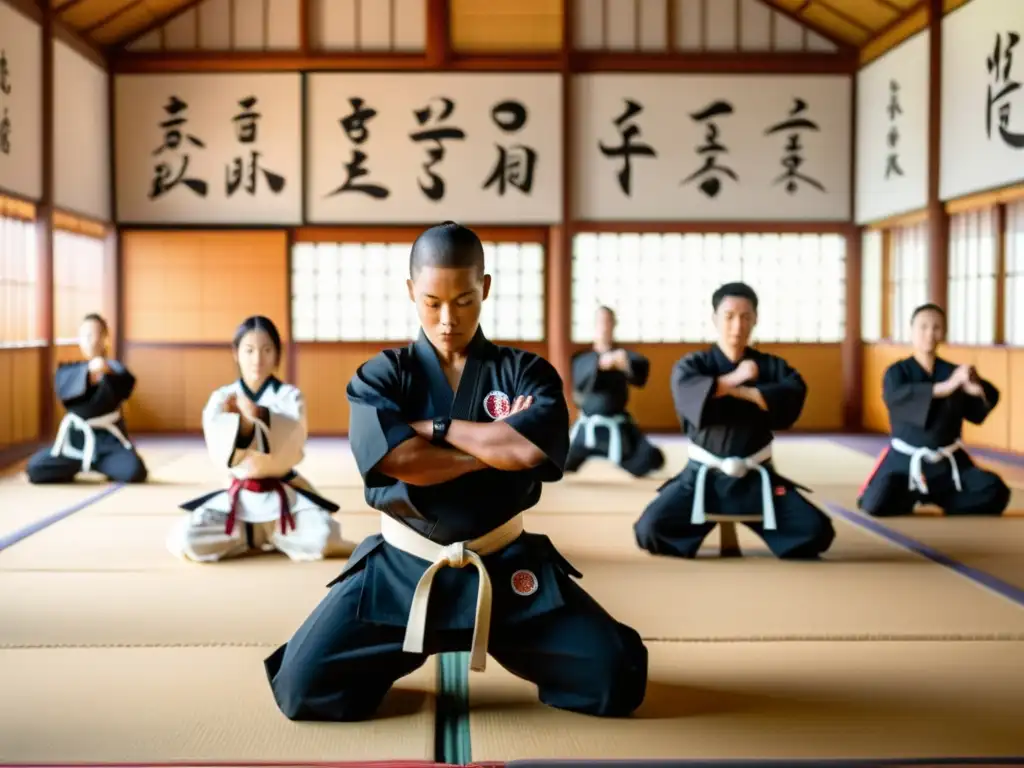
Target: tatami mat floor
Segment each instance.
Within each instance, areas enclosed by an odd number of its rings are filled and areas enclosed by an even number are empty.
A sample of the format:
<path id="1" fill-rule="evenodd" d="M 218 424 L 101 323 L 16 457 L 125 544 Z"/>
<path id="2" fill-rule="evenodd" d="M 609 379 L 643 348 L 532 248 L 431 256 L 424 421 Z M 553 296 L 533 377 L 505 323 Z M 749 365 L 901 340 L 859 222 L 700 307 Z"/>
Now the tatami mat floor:
<path id="1" fill-rule="evenodd" d="M 541 503 L 527 514 L 528 529 L 547 534 L 584 575 L 581 583 L 617 618 L 636 627 L 648 642 L 651 658 L 649 697 L 635 718 L 610 722 L 554 711 L 537 704 L 535 689 L 491 662 L 486 673 L 470 675 L 466 757 L 481 761 L 533 758 L 743 758 L 968 757 L 1024 755 L 1024 565 L 1024 519 L 967 520 L 915 517 L 868 528 L 852 509 L 857 487 L 874 462 L 869 449 L 827 438 L 793 438 L 778 441 L 775 460 L 785 474 L 815 489 L 814 501 L 832 507 L 838 539 L 822 563 L 780 563 L 741 525 L 742 560 L 716 558 L 717 532 L 708 537 L 703 558 L 688 562 L 651 557 L 635 548 L 631 526 L 661 482 L 683 465 L 685 445 L 667 441 L 668 466 L 659 478 L 636 481 L 601 461 L 545 491 Z M 197 440 L 142 441 L 153 481 L 145 486 L 115 487 L 85 482 L 71 487 L 31 488 L 17 475 L 0 482 L 0 763 L 435 759 L 439 676 L 431 663 L 399 683 L 378 720 L 366 724 L 289 723 L 273 706 L 261 660 L 294 630 L 323 595 L 343 560 L 295 565 L 276 555 L 203 566 L 180 562 L 163 549 L 167 529 L 182 514 L 175 505 L 222 482 Z M 301 470 L 341 507 L 343 533 L 353 544 L 379 528 L 378 517 L 365 505 L 355 465 L 344 441 L 314 441 Z M 22 538 L 19 532 L 46 518 L 51 523 Z"/>

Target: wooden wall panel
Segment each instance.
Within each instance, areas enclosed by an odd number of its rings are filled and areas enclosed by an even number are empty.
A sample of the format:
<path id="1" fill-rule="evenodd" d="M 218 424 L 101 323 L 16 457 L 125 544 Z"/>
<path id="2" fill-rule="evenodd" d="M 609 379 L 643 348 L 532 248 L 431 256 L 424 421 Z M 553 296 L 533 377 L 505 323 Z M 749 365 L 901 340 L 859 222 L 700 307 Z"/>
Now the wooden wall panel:
<path id="1" fill-rule="evenodd" d="M 129 428 L 135 434 L 143 432 L 200 432 L 202 410 L 214 389 L 227 384 L 237 378 L 237 371 L 231 354 L 230 345 L 226 343 L 221 347 L 176 347 L 129 345 L 124 360 L 138 380 L 134 394 L 125 406 L 125 414 Z"/>
<path id="2" fill-rule="evenodd" d="M 198 343 L 221 343 L 229 341 L 235 328 L 247 316 L 260 313 L 270 317 L 278 327 L 283 337 L 287 337 L 289 311 L 287 234 L 283 231 L 239 231 L 127 231 L 122 234 L 125 339 L 129 342 Z"/>
<path id="3" fill-rule="evenodd" d="M 1010 349 L 1007 368 L 1008 372 L 1008 387 L 1003 393 L 1003 397 L 1008 399 L 1008 446 L 1011 451 L 1024 454 L 1024 349 Z"/>
<path id="4" fill-rule="evenodd" d="M 910 346 L 891 343 L 863 344 L 863 353 L 862 422 L 867 431 L 888 432 L 890 428 L 888 415 L 882 396 L 882 384 L 885 370 L 893 363 L 911 354 Z"/>
<path id="5" fill-rule="evenodd" d="M 478 0 L 450 0 L 450 29 L 452 49 L 460 53 L 481 52 L 558 51 L 562 43 L 562 0 L 489 0 L 485 3 Z"/>
<path id="6" fill-rule="evenodd" d="M 0 348 L 0 449 L 39 440 L 39 429 L 41 404 L 40 399 L 41 388 L 40 375 L 44 349 L 37 347 L 22 348 Z"/>

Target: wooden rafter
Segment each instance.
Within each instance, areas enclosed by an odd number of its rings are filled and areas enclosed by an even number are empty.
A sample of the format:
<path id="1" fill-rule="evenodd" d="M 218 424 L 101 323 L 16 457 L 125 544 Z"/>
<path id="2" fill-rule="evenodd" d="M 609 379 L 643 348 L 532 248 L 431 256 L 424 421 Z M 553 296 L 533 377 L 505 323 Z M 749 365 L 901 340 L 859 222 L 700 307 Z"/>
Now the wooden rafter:
<path id="1" fill-rule="evenodd" d="M 927 6 L 929 0 L 920 0 L 904 10 L 893 20 L 873 34 L 871 38 L 864 43 L 864 47 L 888 34 L 912 16 Z"/>
<path id="2" fill-rule="evenodd" d="M 126 13 L 144 4 L 145 0 L 129 0 L 131 1 L 104 16 L 95 22 L 85 27 L 81 30 L 84 35 L 90 35 L 97 31 Z"/>
<path id="3" fill-rule="evenodd" d="M 817 0 L 817 4 L 822 8 L 844 22 L 861 30 L 870 35 L 874 34 L 874 29 L 858 19 L 839 9 L 834 6 L 827 0 Z M 805 19 L 804 24 L 810 24 Z"/>

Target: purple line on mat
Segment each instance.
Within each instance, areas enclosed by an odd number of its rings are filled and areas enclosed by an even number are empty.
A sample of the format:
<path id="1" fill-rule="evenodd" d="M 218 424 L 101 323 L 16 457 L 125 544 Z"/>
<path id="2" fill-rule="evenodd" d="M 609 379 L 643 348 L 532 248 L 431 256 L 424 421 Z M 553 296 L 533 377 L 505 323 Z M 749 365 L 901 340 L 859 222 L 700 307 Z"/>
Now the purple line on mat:
<path id="1" fill-rule="evenodd" d="M 63 509 L 16 531 L 0 539 L 0 551 L 1 551 L 42 530 L 58 522 L 108 496 L 124 488 L 124 484 L 118 483 L 90 496 L 74 505 Z"/>

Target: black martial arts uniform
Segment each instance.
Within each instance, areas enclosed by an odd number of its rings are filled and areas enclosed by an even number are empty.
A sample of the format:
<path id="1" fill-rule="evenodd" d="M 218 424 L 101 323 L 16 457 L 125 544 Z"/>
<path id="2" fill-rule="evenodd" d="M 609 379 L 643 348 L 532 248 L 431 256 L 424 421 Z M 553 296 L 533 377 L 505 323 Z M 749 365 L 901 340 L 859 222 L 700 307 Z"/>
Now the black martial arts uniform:
<path id="1" fill-rule="evenodd" d="M 892 443 L 885 450 L 859 494 L 858 506 L 872 516 L 895 516 L 911 514 L 916 503 L 933 503 L 951 515 L 1000 515 L 1008 505 L 1011 492 L 999 476 L 976 466 L 960 444 L 963 419 L 981 425 L 998 402 L 1000 393 L 990 382 L 981 380 L 984 398 L 970 395 L 961 389 L 944 398 L 933 396 L 933 385 L 950 379 L 958 366 L 942 359 L 936 359 L 933 374 L 929 373 L 911 356 L 890 366 L 883 378 L 883 395 L 890 417 Z"/>
<path id="2" fill-rule="evenodd" d="M 71 483 L 79 472 L 95 470 L 114 482 L 141 483 L 147 479 L 147 468 L 131 443 L 121 411 L 122 404 L 132 395 L 136 379 L 120 362 L 107 360 L 110 370 L 95 385 L 89 382 L 88 362 L 67 363 L 59 366 L 55 376 L 55 391 L 67 411 L 52 447 L 43 449 L 32 456 L 25 470 L 31 483 Z M 87 439 L 90 430 L 94 439 Z M 90 441 L 95 448 L 88 450 Z"/>
<path id="3" fill-rule="evenodd" d="M 351 447 L 364 480 L 366 502 L 383 513 L 382 524 L 405 526 L 441 546 L 473 540 L 516 518 L 539 501 L 542 483 L 561 479 L 568 444 L 568 411 L 560 378 L 547 361 L 533 354 L 489 342 L 479 330 L 471 343 L 460 384 L 453 394 L 430 342 L 423 334 L 407 348 L 386 350 L 362 366 L 348 385 Z M 292 638 L 264 662 L 278 706 L 290 720 L 354 721 L 371 717 L 394 682 L 423 665 L 431 653 L 466 650 L 471 644 L 479 580 L 475 567 L 440 569 L 433 581 L 422 653 L 402 650 L 415 589 L 430 563 L 403 551 L 377 533 L 362 541 L 322 602 Z M 601 716 L 626 716 L 642 703 L 647 683 L 647 651 L 636 631 L 616 621 L 571 578 L 581 576 L 545 536 L 525 532 L 499 551 L 482 557 L 494 591 L 488 653 L 514 674 L 537 684 L 541 701 L 551 706 Z M 503 420 L 546 454 L 544 463 L 527 471 L 482 470 L 433 486 L 412 486 L 374 471 L 374 467 L 401 443 L 416 436 L 409 422 L 440 417 L 487 423 L 506 414 L 517 396 L 533 396 L 533 406 Z"/>
<path id="4" fill-rule="evenodd" d="M 691 442 L 691 457 L 683 471 L 664 485 L 634 526 L 638 546 L 654 554 L 694 558 L 704 539 L 716 524 L 699 520 L 698 508 L 712 515 L 764 515 L 764 522 L 744 522 L 763 539 L 774 554 L 781 558 L 814 558 L 827 550 L 835 537 L 831 520 L 799 493 L 800 486 L 774 472 L 769 453 L 774 431 L 791 427 L 802 411 L 807 389 L 801 375 L 780 358 L 748 348 L 743 358 L 755 361 L 759 369 L 757 380 L 749 385 L 759 390 L 769 408 L 766 412 L 753 403 L 730 396 L 715 398 L 716 379 L 734 371 L 737 367 L 717 346 L 689 354 L 674 365 L 671 385 L 676 411 Z M 710 467 L 706 469 L 693 456 L 699 450 L 712 455 L 707 459 L 734 459 L 734 476 L 744 473 L 736 460 L 751 459 L 745 475 L 735 477 Z M 697 496 L 701 485 L 706 489 L 702 499 Z"/>
<path id="5" fill-rule="evenodd" d="M 630 386 L 641 388 L 646 384 L 651 366 L 645 356 L 627 350 L 629 360 L 628 371 L 599 369 L 600 354 L 592 350 L 577 354 L 572 361 L 573 388 L 580 414 L 571 434 L 570 446 L 565 471 L 574 472 L 591 456 L 601 456 L 617 463 L 632 475 L 641 477 L 659 469 L 664 465 L 664 454 L 649 442 L 626 411 Z"/>

